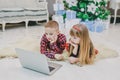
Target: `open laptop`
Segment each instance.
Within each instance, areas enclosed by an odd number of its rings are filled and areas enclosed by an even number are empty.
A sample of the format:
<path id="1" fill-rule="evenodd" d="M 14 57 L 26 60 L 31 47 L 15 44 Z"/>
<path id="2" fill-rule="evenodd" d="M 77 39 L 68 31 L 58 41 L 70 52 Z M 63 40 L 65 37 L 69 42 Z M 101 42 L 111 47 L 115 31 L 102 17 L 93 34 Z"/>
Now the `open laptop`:
<path id="1" fill-rule="evenodd" d="M 36 53 L 38 52 L 33 52 L 21 49 L 17 48 L 15 49 L 17 54 L 18 54 L 18 57 L 22 66 L 25 68 L 33 70 L 39 72 L 49 75 L 51 75 L 57 71 L 61 66 L 62 68 L 62 65 L 50 62 L 48 62 L 46 56 L 43 54 L 38 53 L 40 52 Z"/>

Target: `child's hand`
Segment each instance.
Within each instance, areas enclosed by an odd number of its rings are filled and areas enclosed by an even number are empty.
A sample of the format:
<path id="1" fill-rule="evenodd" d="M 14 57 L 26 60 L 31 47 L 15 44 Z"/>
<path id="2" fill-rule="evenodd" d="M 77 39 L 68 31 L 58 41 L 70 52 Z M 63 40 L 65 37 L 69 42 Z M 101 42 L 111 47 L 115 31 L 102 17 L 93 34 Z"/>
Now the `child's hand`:
<path id="1" fill-rule="evenodd" d="M 50 38 L 50 43 L 53 43 L 57 41 L 57 35 L 55 36 L 51 39 Z"/>
<path id="2" fill-rule="evenodd" d="M 60 54 L 55 54 L 55 59 L 58 60 L 62 60 L 63 58 L 64 57 Z"/>
<path id="3" fill-rule="evenodd" d="M 72 51 L 75 56 L 77 53 L 78 48 L 78 44 L 76 44 L 73 42 L 72 42 L 71 38 L 69 41 L 72 46 L 74 47 L 73 51 Z"/>
<path id="4" fill-rule="evenodd" d="M 79 46 L 76 44 L 70 39 L 69 42 L 72 46 L 77 47 Z"/>
<path id="5" fill-rule="evenodd" d="M 75 63 L 79 61 L 79 59 L 74 57 L 69 57 L 69 59 L 68 59 L 71 64 Z"/>

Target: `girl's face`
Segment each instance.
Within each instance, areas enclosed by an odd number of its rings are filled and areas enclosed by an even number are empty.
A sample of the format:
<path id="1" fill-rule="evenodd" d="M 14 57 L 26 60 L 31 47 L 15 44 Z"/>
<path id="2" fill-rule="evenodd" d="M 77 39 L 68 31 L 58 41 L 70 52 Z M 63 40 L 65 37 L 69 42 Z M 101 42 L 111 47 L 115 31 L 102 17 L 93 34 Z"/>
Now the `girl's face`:
<path id="1" fill-rule="evenodd" d="M 80 38 L 76 36 L 71 36 L 70 41 L 75 44 L 79 44 L 80 42 Z"/>

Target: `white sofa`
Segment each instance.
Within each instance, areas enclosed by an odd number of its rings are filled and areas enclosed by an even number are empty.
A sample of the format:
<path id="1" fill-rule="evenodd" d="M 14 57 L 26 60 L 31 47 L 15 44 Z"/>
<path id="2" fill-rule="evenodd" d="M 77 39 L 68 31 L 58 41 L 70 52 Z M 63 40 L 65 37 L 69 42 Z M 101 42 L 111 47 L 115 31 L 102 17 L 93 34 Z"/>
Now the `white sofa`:
<path id="1" fill-rule="evenodd" d="M 2 26 L 2 31 L 6 31 L 5 30 L 6 23 L 16 23 L 23 22 L 24 20 L 25 24 L 25 27 L 28 28 L 28 22 L 31 21 L 39 21 L 44 20 L 48 21 L 48 11 L 47 4 L 46 0 L 0 0 L 0 23 Z"/>

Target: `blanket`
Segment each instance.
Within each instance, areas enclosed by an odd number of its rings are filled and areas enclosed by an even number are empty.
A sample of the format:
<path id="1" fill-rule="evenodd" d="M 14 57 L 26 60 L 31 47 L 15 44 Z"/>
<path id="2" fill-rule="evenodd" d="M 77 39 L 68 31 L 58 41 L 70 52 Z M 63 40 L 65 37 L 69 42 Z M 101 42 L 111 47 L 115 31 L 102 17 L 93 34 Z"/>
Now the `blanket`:
<path id="1" fill-rule="evenodd" d="M 17 55 L 15 51 L 15 48 L 19 48 L 31 51 L 36 52 L 40 52 L 40 39 L 35 39 L 31 37 L 27 37 L 23 39 L 21 39 L 18 41 L 12 44 L 11 46 L 3 48 L 4 49 L 0 49 L 0 58 L 9 57 L 15 57 L 16 59 Z M 98 49 L 99 52 L 96 57 L 96 60 L 102 59 L 111 58 L 119 56 L 119 54 L 116 50 L 109 48 L 103 44 L 98 44 L 94 46 Z M 63 57 L 64 56 L 66 56 L 67 52 L 64 51 Z"/>

